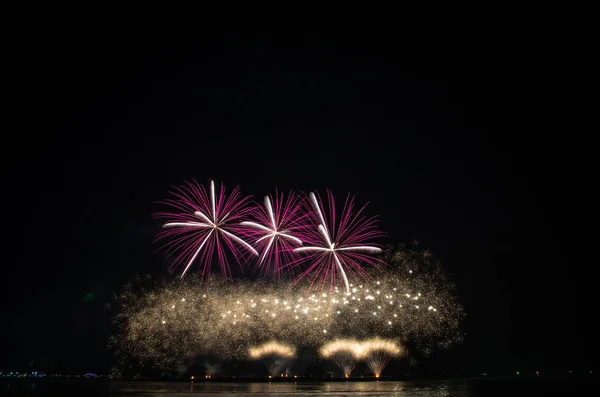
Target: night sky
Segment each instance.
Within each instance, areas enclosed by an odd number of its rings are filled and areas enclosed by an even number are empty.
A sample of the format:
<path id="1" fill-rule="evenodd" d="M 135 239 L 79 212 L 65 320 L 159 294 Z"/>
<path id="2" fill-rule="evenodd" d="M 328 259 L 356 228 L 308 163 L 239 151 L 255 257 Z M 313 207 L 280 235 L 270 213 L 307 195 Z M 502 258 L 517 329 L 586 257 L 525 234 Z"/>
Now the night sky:
<path id="1" fill-rule="evenodd" d="M 432 250 L 455 283 L 468 315 L 464 323 L 465 343 L 448 354 L 439 354 L 423 365 L 432 369 L 449 368 L 463 373 L 568 368 L 578 366 L 575 275 L 582 266 L 574 259 L 573 223 L 589 199 L 581 192 L 568 131 L 560 130 L 562 77 L 558 61 L 562 44 L 559 29 L 541 15 L 486 14 L 479 17 L 389 17 L 385 21 L 309 31 L 305 29 L 266 32 L 214 30 L 206 26 L 208 15 L 196 18 L 184 11 L 133 7 L 129 9 L 37 9 L 15 16 L 15 28 L 4 50 L 7 105 L 2 146 L 3 259 L 1 289 L 0 369 L 24 368 L 32 359 L 55 371 L 107 371 L 105 302 L 136 274 L 167 275 L 168 262 L 151 242 L 159 227 L 152 214 L 171 186 L 193 178 L 205 184 L 210 177 L 258 198 L 274 189 L 332 189 L 339 197 L 353 192 L 360 203 L 369 202 L 367 214 L 378 215 L 389 242 L 419 241 L 422 247 Z"/>

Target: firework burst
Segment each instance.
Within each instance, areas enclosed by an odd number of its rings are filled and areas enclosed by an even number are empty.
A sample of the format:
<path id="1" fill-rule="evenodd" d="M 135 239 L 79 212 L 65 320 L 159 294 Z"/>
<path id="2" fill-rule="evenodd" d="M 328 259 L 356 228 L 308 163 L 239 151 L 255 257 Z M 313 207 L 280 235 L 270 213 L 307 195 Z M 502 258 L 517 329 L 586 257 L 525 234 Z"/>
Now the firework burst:
<path id="1" fill-rule="evenodd" d="M 303 203 L 299 196 L 290 191 L 285 201 L 283 193 L 279 195 L 276 190 L 275 197 L 268 195 L 264 197 L 264 205 L 256 206 L 252 214 L 255 221 L 245 221 L 240 224 L 247 227 L 249 236 L 254 240 L 257 250 L 261 252 L 260 258 L 256 265 L 256 269 L 265 276 L 270 273 L 278 278 L 282 269 L 286 264 L 294 261 L 297 257 L 292 249 L 302 246 L 302 241 L 295 235 L 304 229 L 307 217 L 307 213 L 303 209 Z"/>
<path id="2" fill-rule="evenodd" d="M 329 213 L 329 218 L 326 217 L 325 207 L 319 196 L 311 192 L 309 196 L 309 200 L 314 210 L 313 227 L 307 229 L 301 238 L 311 246 L 295 248 L 293 252 L 309 254 L 300 260 L 293 262 L 290 266 L 295 267 L 302 263 L 309 263 L 299 276 L 298 281 L 308 277 L 312 280 L 310 286 L 311 288 L 316 281 L 322 287 L 328 278 L 332 288 L 340 277 L 344 281 L 346 293 L 350 293 L 350 287 L 348 276 L 357 280 L 370 276 L 363 266 L 365 264 L 376 267 L 383 262 L 372 256 L 383 251 L 378 245 L 368 244 L 371 240 L 384 235 L 376 227 L 376 219 L 362 215 L 365 205 L 355 214 L 353 213 L 354 205 L 354 198 L 348 195 L 338 221 L 336 217 L 336 208 L 333 194 L 327 190 L 327 198 Z"/>
<path id="3" fill-rule="evenodd" d="M 213 259 L 216 255 L 223 277 L 230 277 L 231 273 L 226 253 L 226 249 L 232 253 L 238 263 L 242 263 L 244 257 L 249 254 L 258 256 L 258 252 L 238 235 L 242 233 L 240 222 L 244 221 L 250 210 L 247 204 L 250 197 L 242 197 L 239 187 L 235 187 L 228 197 L 225 193 L 225 188 L 222 184 L 219 194 L 215 190 L 215 183 L 211 179 L 209 191 L 195 181 L 176 188 L 172 194 L 174 198 L 163 201 L 177 212 L 163 212 L 156 214 L 157 218 L 165 219 L 163 226 L 164 230 L 157 235 L 157 240 L 167 239 L 170 241 L 162 247 L 176 253 L 170 270 L 174 271 L 182 267 L 181 276 L 182 278 L 196 260 L 200 263 L 200 271 L 202 278 L 209 274 Z"/>

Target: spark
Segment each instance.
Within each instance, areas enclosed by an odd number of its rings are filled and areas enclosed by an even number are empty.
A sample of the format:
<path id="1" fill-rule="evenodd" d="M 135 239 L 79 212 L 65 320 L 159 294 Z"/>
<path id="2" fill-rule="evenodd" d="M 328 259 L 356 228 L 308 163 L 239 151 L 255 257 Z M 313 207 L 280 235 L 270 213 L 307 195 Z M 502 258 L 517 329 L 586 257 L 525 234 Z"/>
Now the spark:
<path id="1" fill-rule="evenodd" d="M 270 341 L 306 348 L 314 348 L 340 338 L 369 339 L 376 335 L 383 339 L 403 342 L 402 347 L 412 359 L 418 355 L 427 356 L 436 349 L 446 349 L 460 342 L 464 336 L 459 327 L 464 313 L 453 292 L 453 285 L 444 278 L 435 261 L 427 259 L 417 252 L 389 251 L 385 261 L 393 266 L 384 274 L 378 273 L 379 286 L 373 279 L 363 281 L 363 287 L 353 294 L 354 301 L 341 290 L 322 297 L 322 293 L 307 295 L 302 285 L 291 285 L 285 282 L 269 283 L 262 281 L 230 281 L 213 276 L 208 280 L 188 276 L 183 280 L 157 280 L 151 288 L 142 283 L 132 284 L 114 298 L 115 316 L 111 316 L 117 332 L 110 336 L 110 346 L 124 366 L 133 360 L 141 365 L 151 365 L 161 369 L 176 368 L 187 356 L 199 354 L 215 354 L 225 358 L 247 358 L 248 347 Z M 423 309 L 415 309 L 413 297 L 420 294 L 419 304 Z M 407 266 L 416 271 L 409 277 Z M 392 298 L 395 306 L 388 306 Z M 366 299 L 370 290 L 372 299 Z"/>

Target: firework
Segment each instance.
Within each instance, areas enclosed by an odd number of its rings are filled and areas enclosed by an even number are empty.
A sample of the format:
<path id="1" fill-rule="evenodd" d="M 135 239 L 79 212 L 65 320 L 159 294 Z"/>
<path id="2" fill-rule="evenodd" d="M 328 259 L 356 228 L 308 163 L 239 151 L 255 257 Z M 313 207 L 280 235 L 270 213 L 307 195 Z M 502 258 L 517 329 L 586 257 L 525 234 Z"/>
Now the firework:
<path id="1" fill-rule="evenodd" d="M 361 343 L 353 339 L 338 339 L 323 345 L 319 351 L 322 357 L 333 360 L 343 372 L 345 377 L 349 378 L 355 366 L 357 360 L 363 357 L 363 348 Z"/>
<path id="2" fill-rule="evenodd" d="M 403 353 L 402 349 L 395 341 L 376 338 L 375 338 L 362 342 L 361 345 L 363 353 L 362 354 L 365 358 L 367 364 L 376 378 L 379 378 L 383 370 L 388 364 L 392 357 L 399 356 Z"/>
<path id="3" fill-rule="evenodd" d="M 254 238 L 257 249 L 262 252 L 256 266 L 264 275 L 271 273 L 277 278 L 285 264 L 296 260 L 293 249 L 302 245 L 302 241 L 294 235 L 303 229 L 307 213 L 302 211 L 303 207 L 300 197 L 292 192 L 288 194 L 287 198 L 284 202 L 284 195 L 276 192 L 274 197 L 268 195 L 264 197 L 264 206 L 257 206 L 253 212 L 256 221 L 245 221 L 240 224 L 249 228 L 248 232 Z"/>
<path id="4" fill-rule="evenodd" d="M 329 278 L 332 286 L 336 284 L 337 278 L 342 278 L 346 289 L 346 294 L 350 292 L 348 274 L 357 281 L 368 276 L 368 272 L 363 268 L 363 263 L 376 267 L 382 262 L 371 255 L 382 252 L 381 248 L 375 245 L 366 245 L 369 241 L 383 235 L 376 228 L 376 219 L 361 215 L 365 207 L 363 206 L 357 213 L 353 215 L 354 199 L 348 196 L 341 213 L 340 219 L 336 223 L 336 211 L 334 198 L 332 193 L 327 191 L 329 215 L 326 219 L 323 202 L 312 191 L 308 196 L 315 213 L 314 220 L 314 227 L 309 229 L 303 234 L 304 238 L 311 246 L 299 247 L 293 251 L 310 254 L 300 263 L 309 263 L 297 279 L 301 280 L 306 277 L 312 277 L 311 287 L 317 280 L 321 285 Z M 299 262 L 294 262 L 293 267 L 297 266 Z"/>
<path id="5" fill-rule="evenodd" d="M 293 346 L 275 341 L 271 341 L 261 345 L 252 347 L 248 350 L 249 357 L 256 360 L 260 359 L 265 361 L 270 374 L 270 376 L 276 376 L 286 366 L 290 359 L 294 358 L 296 354 L 296 350 Z"/>
<path id="6" fill-rule="evenodd" d="M 163 247 L 177 253 L 170 270 L 182 267 L 181 277 L 183 277 L 197 258 L 200 265 L 202 278 L 210 273 L 210 269 L 213 259 L 216 253 L 223 277 L 230 277 L 230 270 L 226 254 L 226 248 L 232 253 L 238 263 L 242 263 L 242 258 L 248 253 L 258 256 L 258 252 L 249 244 L 237 235 L 241 232 L 240 222 L 244 221 L 249 211 L 247 204 L 249 197 L 242 198 L 239 187 L 234 188 L 230 195 L 226 196 L 223 184 L 218 195 L 215 190 L 215 183 L 211 179 L 209 191 L 195 181 L 176 188 L 173 194 L 176 198 L 163 201 L 177 212 L 159 212 L 156 217 L 168 220 L 163 225 L 163 231 L 157 235 L 157 240 L 167 239 L 170 241 Z"/>
<path id="7" fill-rule="evenodd" d="M 248 352 L 249 356 L 253 359 L 260 359 L 272 355 L 284 358 L 294 358 L 296 353 L 296 349 L 289 345 L 274 341 L 270 341 L 259 346 L 251 347 Z"/>
<path id="8" fill-rule="evenodd" d="M 148 365 L 165 370 L 186 359 L 201 354 L 207 354 L 230 358 L 242 358 L 246 356 L 249 346 L 276 339 L 283 343 L 305 346 L 321 345 L 327 336 L 327 329 L 335 319 L 330 313 L 333 308 L 324 306 L 319 298 L 299 296 L 284 284 L 274 285 L 258 282 L 251 283 L 233 282 L 212 278 L 199 284 L 197 279 L 188 277 L 180 281 L 160 281 L 146 288 L 128 287 L 112 303 L 115 313 L 113 319 L 116 331 L 111 338 L 111 346 L 118 361 L 124 366 L 128 361 L 138 365 Z"/>
<path id="9" fill-rule="evenodd" d="M 354 368 L 356 361 L 364 359 L 374 375 L 378 378 L 385 367 L 394 356 L 400 356 L 404 351 L 395 340 L 387 339 L 381 339 L 376 337 L 363 341 L 358 341 L 354 339 L 338 339 L 324 345 L 320 350 L 320 354 L 325 358 L 331 358 L 344 372 L 345 377 L 348 378 Z"/>
<path id="10" fill-rule="evenodd" d="M 360 284 L 349 283 L 350 294 L 335 286 L 331 292 L 306 295 L 303 285 L 291 286 L 283 282 L 234 282 L 213 277 L 200 284 L 198 279 L 191 277 L 176 281 L 170 280 L 153 283 L 144 288 L 129 286 L 111 303 L 116 312 L 114 319 L 117 332 L 111 337 L 111 345 L 120 362 L 147 365 L 165 369 L 196 355 L 210 354 L 225 358 L 246 358 L 249 348 L 274 340 L 303 349 L 321 346 L 337 339 L 352 339 L 363 340 L 378 336 L 383 339 L 392 339 L 402 346 L 404 356 L 412 360 L 428 355 L 438 348 L 448 348 L 461 341 L 460 323 L 465 314 L 453 294 L 453 288 L 429 253 L 409 247 L 391 249 L 385 258 L 392 268 L 380 278 L 373 277 Z"/>

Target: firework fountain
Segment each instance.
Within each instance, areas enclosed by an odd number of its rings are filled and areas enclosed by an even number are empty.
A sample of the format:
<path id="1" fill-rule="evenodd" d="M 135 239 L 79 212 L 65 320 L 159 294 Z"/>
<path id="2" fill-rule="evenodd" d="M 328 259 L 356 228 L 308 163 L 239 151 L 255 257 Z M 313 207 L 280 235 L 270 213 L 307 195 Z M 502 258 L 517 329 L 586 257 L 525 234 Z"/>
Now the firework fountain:
<path id="1" fill-rule="evenodd" d="M 319 351 L 322 357 L 333 360 L 343 372 L 345 377 L 349 378 L 356 364 L 357 360 L 361 359 L 363 355 L 363 351 L 361 343 L 353 339 L 338 339 L 323 345 Z"/>
<path id="2" fill-rule="evenodd" d="M 362 343 L 362 354 L 365 358 L 367 364 L 376 378 L 379 378 L 382 372 L 392 358 L 402 355 L 402 348 L 394 341 L 377 338 L 373 338 Z"/>
<path id="3" fill-rule="evenodd" d="M 255 360 L 259 359 L 265 361 L 271 377 L 277 376 L 288 364 L 290 360 L 294 358 L 296 354 L 296 350 L 293 346 L 275 341 L 271 341 L 260 345 L 251 347 L 248 352 L 250 358 Z"/>

